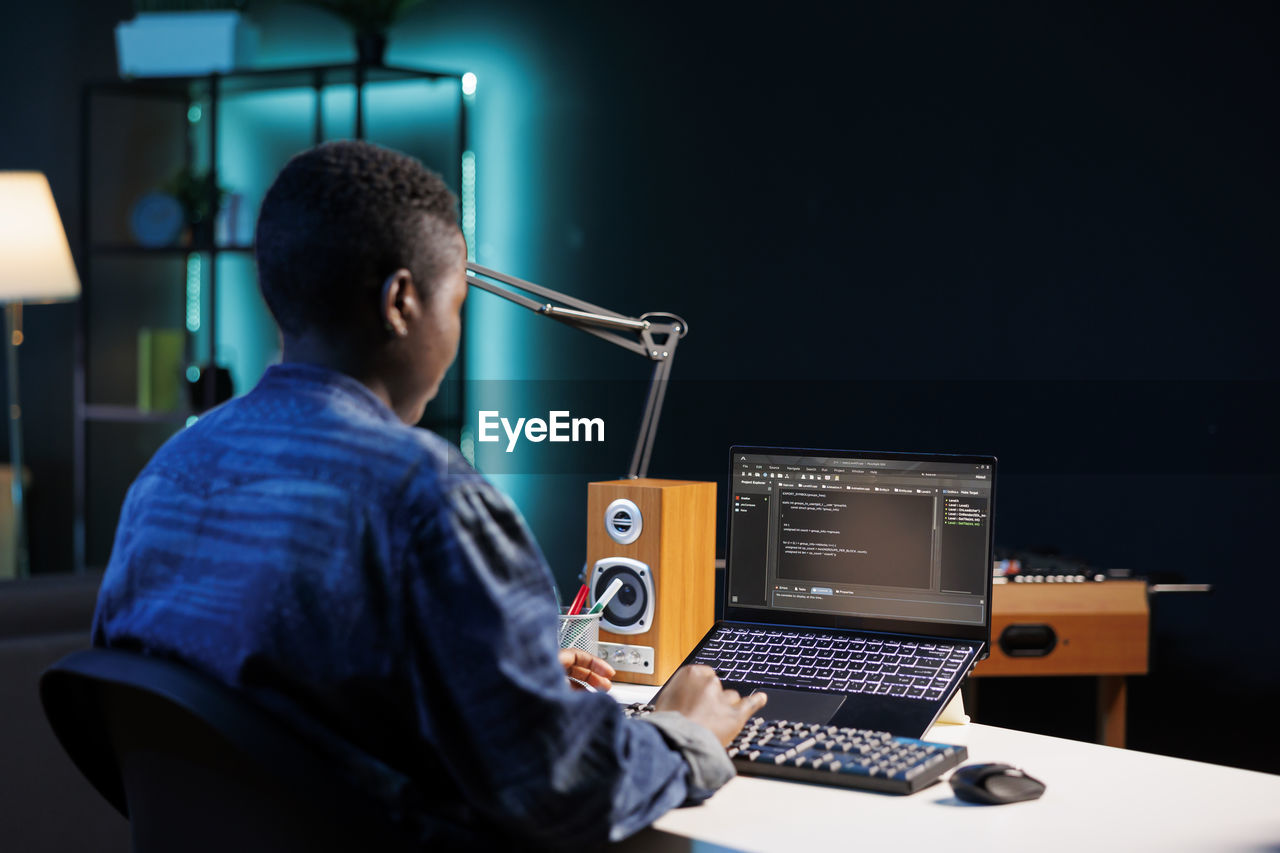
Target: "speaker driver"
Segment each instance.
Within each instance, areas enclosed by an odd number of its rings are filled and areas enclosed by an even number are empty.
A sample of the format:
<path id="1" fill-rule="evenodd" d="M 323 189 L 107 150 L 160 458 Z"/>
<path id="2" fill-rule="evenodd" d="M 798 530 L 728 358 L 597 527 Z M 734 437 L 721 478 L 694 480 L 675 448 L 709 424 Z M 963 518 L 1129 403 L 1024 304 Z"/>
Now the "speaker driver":
<path id="1" fill-rule="evenodd" d="M 616 578 L 622 580 L 622 586 L 603 612 L 600 627 L 617 634 L 637 634 L 649 631 L 652 625 L 655 598 L 652 573 L 647 565 L 637 560 L 626 558 L 606 558 L 596 562 L 593 568 L 591 588 L 593 601 L 598 600 Z"/>
<path id="2" fill-rule="evenodd" d="M 643 517 L 637 504 L 629 499 L 621 498 L 612 501 L 606 509 L 604 522 L 606 530 L 611 539 L 620 544 L 626 545 L 635 542 L 639 537 L 643 529 Z"/>

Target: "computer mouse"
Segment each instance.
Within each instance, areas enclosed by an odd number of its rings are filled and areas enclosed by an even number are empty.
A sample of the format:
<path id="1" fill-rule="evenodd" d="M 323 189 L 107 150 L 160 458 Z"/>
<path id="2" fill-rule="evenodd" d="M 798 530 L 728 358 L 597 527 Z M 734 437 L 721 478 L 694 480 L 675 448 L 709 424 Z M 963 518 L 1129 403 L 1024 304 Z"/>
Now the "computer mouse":
<path id="1" fill-rule="evenodd" d="M 988 763 L 963 766 L 954 771 L 949 781 L 958 799 L 981 804 L 1003 804 L 1036 799 L 1042 795 L 1047 786 L 1019 769 L 1006 764 Z"/>

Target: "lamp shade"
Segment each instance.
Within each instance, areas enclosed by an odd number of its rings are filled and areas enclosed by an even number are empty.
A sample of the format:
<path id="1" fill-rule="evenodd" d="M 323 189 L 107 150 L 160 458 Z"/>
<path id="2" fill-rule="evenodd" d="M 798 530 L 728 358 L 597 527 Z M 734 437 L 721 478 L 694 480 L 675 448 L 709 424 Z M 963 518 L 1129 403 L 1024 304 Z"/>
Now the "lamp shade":
<path id="1" fill-rule="evenodd" d="M 43 172 L 0 171 L 0 303 L 19 302 L 49 302 L 76 299 L 80 293 L 80 283 L 49 184 Z"/>

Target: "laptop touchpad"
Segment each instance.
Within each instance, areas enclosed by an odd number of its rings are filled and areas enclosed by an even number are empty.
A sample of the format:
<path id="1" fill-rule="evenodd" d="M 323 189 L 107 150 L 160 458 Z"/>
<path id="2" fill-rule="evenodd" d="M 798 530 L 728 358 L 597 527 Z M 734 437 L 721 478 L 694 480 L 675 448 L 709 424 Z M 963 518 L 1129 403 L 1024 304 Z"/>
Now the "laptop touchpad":
<path id="1" fill-rule="evenodd" d="M 762 691 L 758 690 L 752 692 L 765 692 L 769 700 L 759 714 L 763 718 L 815 724 L 826 724 L 832 719 L 847 697 L 841 695 L 770 688 Z"/>

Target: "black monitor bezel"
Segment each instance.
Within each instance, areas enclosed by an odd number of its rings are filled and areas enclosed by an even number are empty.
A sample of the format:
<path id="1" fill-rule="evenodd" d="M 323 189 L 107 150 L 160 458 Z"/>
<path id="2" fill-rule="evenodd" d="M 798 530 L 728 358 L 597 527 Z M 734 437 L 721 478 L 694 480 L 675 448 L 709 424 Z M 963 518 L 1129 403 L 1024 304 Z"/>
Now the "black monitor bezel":
<path id="1" fill-rule="evenodd" d="M 979 641 L 990 645 L 992 573 L 989 569 L 986 573 L 985 599 L 987 603 L 985 625 L 970 625 L 942 622 L 895 620 L 868 617 L 786 611 L 786 623 L 804 627 L 924 635 Z M 732 507 L 735 457 L 739 455 L 760 454 L 784 454 L 838 458 L 888 459 L 908 461 L 990 465 L 991 493 L 988 515 L 988 559 L 993 555 L 997 482 L 997 456 L 981 454 L 927 453 L 883 451 L 841 450 L 814 448 L 733 445 L 730 452 L 726 493 L 728 509 Z M 731 532 L 732 512 L 726 511 L 724 531 L 725 555 L 725 577 L 723 597 L 723 614 L 726 621 L 768 623 L 777 621 L 778 611 L 730 605 L 730 575 L 733 557 Z"/>

